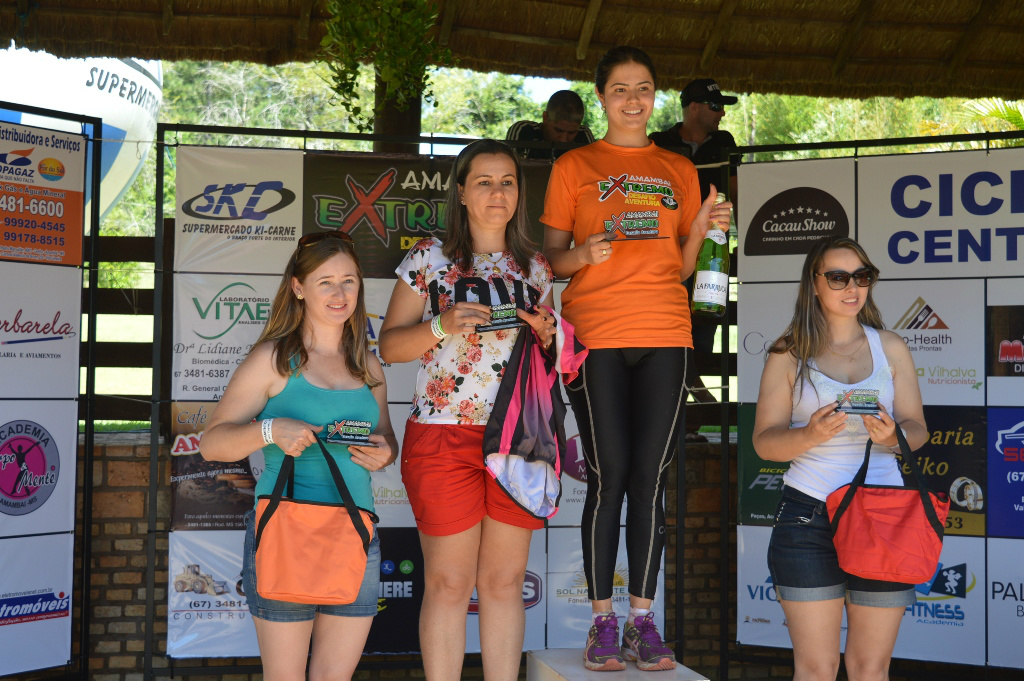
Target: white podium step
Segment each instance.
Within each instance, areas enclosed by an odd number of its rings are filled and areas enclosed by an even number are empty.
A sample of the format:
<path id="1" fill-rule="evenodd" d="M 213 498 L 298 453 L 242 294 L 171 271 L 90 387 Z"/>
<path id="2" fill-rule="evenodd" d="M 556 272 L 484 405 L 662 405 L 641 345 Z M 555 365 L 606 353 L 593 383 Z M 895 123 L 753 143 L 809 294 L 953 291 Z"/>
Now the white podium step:
<path id="1" fill-rule="evenodd" d="M 706 677 L 677 663 L 674 670 L 647 672 L 639 670 L 634 662 L 626 661 L 626 671 L 608 672 L 589 671 L 583 666 L 583 649 L 574 648 L 570 649 L 550 649 L 527 652 L 527 681 L 709 681 Z"/>

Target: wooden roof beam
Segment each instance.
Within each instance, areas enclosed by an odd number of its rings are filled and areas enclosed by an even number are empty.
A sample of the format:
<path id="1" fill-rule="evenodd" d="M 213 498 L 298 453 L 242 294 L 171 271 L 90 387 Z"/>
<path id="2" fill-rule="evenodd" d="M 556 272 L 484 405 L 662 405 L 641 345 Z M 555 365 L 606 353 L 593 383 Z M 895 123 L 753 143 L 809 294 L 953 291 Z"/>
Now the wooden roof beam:
<path id="1" fill-rule="evenodd" d="M 845 67 L 855 44 L 859 39 L 864 26 L 875 4 L 875 0 L 862 0 L 856 15 L 847 31 L 833 62 L 832 73 L 833 78 L 837 77 Z"/>
<path id="2" fill-rule="evenodd" d="M 458 0 L 446 0 L 442 13 L 439 37 L 439 44 L 442 46 L 447 46 L 450 40 L 453 25 L 458 3 Z"/>
<path id="3" fill-rule="evenodd" d="M 577 60 L 582 61 L 586 59 L 590 44 L 594 31 L 601 6 L 603 0 L 590 0 L 581 31 L 576 50 L 576 54 Z"/>
<path id="4" fill-rule="evenodd" d="M 1000 0 L 982 0 L 975 14 L 963 31 L 951 56 L 948 64 L 947 79 L 952 79 L 960 69 L 974 45 L 980 33 L 988 23 L 989 19 L 1000 4 Z"/>
<path id="5" fill-rule="evenodd" d="M 164 0 L 162 16 L 162 31 L 164 36 L 167 36 L 170 32 L 174 17 L 173 4 L 173 0 Z"/>
<path id="6" fill-rule="evenodd" d="M 707 72 L 711 64 L 715 58 L 726 28 L 732 17 L 739 0 L 724 0 L 721 5 L 710 33 L 702 53 L 699 64 L 702 72 Z"/>
<path id="7" fill-rule="evenodd" d="M 312 10 L 313 0 L 302 0 L 299 10 L 299 19 L 297 31 L 298 39 L 303 41 L 307 41 L 309 37 L 309 32 Z"/>

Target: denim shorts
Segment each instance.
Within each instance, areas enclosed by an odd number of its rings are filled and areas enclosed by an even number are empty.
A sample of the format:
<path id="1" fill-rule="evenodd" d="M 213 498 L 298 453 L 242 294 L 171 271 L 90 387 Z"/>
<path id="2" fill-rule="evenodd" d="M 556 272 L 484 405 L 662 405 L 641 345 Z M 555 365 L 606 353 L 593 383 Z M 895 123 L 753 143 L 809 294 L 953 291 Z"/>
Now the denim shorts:
<path id="1" fill-rule="evenodd" d="M 822 601 L 845 597 L 848 602 L 859 605 L 878 607 L 905 607 L 916 603 L 914 585 L 867 579 L 846 573 L 839 566 L 838 557 L 833 543 L 826 503 L 790 487 L 784 487 L 777 509 L 768 551 L 768 566 L 779 599 L 789 601 Z"/>
<path id="2" fill-rule="evenodd" d="M 251 510 L 244 516 L 245 534 L 242 575 L 243 585 L 250 613 L 254 617 L 273 622 L 296 622 L 313 620 L 316 613 L 338 616 L 355 617 L 373 617 L 377 612 L 381 555 L 379 540 L 379 534 L 375 531 L 368 552 L 366 570 L 357 599 L 353 603 L 342 605 L 316 605 L 295 603 L 264 598 L 258 594 L 255 579 L 254 562 L 255 510 Z"/>

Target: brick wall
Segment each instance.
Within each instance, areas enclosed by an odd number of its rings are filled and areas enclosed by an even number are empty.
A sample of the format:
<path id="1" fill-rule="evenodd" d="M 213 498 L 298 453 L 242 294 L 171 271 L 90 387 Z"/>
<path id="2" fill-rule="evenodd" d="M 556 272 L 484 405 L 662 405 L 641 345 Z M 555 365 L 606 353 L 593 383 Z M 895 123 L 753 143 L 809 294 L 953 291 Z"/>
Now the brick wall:
<path id="1" fill-rule="evenodd" d="M 91 602 L 87 620 L 90 634 L 88 657 L 89 677 L 98 681 L 142 681 L 146 627 L 146 583 L 150 457 L 149 436 L 97 435 L 93 468 L 92 572 L 88 586 Z M 719 508 L 721 476 L 718 444 L 688 445 L 685 472 L 687 487 L 687 512 L 684 524 L 685 561 L 682 570 L 682 590 L 677 588 L 680 572 L 675 563 L 675 538 L 676 471 L 671 471 L 668 497 L 669 537 L 666 578 L 666 640 L 677 640 L 674 623 L 676 605 L 682 604 L 685 620 L 681 646 L 677 643 L 681 662 L 714 678 L 718 678 L 719 644 L 720 527 Z M 166 668 L 170 662 L 164 657 L 166 625 L 167 541 L 166 531 L 170 508 L 168 451 L 163 446 L 159 454 L 160 489 L 157 493 L 158 520 L 156 537 L 154 651 L 154 667 Z M 218 668 L 236 664 L 259 664 L 257 659 L 177 660 L 176 666 L 206 666 L 203 674 L 188 677 L 197 681 L 205 678 L 244 681 L 260 675 L 218 673 Z M 422 678 L 422 670 L 362 669 L 356 678 L 369 679 Z M 53 678 L 64 675 L 64 669 L 14 676 L 19 681 Z M 72 632 L 77 657 L 77 635 L 81 614 L 81 594 L 76 592 Z M 767 678 L 768 667 L 746 667 L 732 671 L 748 678 Z M 478 656 L 468 656 L 464 678 L 482 677 Z M 735 497 L 735 444 L 731 447 L 730 494 Z M 396 663 L 395 657 L 367 658 L 371 665 Z M 729 578 L 730 603 L 735 603 L 735 576 Z M 734 605 L 727 614 L 733 636 Z M 735 547 L 734 531 L 730 529 L 731 553 Z M 734 553 L 730 572 L 735 573 Z M 779 678 L 789 673 L 782 667 Z"/>

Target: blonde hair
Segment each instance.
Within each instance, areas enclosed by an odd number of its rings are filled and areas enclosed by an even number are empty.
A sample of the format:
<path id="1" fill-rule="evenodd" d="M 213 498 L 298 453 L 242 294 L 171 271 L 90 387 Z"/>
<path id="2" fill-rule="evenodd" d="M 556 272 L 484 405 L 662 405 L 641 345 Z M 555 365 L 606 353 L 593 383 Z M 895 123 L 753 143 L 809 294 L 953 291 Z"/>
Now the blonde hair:
<path id="1" fill-rule="evenodd" d="M 305 246 L 298 246 L 289 261 L 272 304 L 269 319 L 256 344 L 271 342 L 275 351 L 274 368 L 282 375 L 297 373 L 307 364 L 309 356 L 303 338 L 303 325 L 305 317 L 305 303 L 297 299 L 291 287 L 292 277 L 302 282 L 315 270 L 335 255 L 343 252 L 354 260 L 359 281 L 359 289 L 355 310 L 345 323 L 340 347 L 349 370 L 353 375 L 371 388 L 378 386 L 382 382 L 371 374 L 368 361 L 367 316 L 365 307 L 363 278 L 358 256 L 351 241 L 338 238 L 326 238 Z"/>
<path id="2" fill-rule="evenodd" d="M 853 239 L 846 237 L 827 237 L 816 242 L 807 255 L 803 264 L 794 314 L 787 328 L 768 350 L 772 353 L 788 353 L 797 359 L 797 369 L 795 385 L 801 385 L 809 360 L 824 353 L 828 343 L 827 324 L 818 298 L 815 294 L 814 280 L 827 252 L 831 250 L 846 249 L 854 252 L 866 267 L 874 268 L 877 276 L 878 270 L 872 263 L 863 248 Z M 884 329 L 881 315 L 873 299 L 873 283 L 868 289 L 866 301 L 857 318 L 859 323 L 877 329 Z"/>

